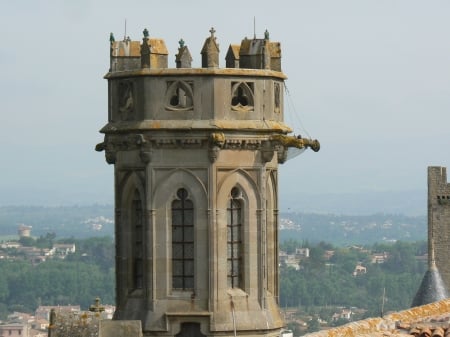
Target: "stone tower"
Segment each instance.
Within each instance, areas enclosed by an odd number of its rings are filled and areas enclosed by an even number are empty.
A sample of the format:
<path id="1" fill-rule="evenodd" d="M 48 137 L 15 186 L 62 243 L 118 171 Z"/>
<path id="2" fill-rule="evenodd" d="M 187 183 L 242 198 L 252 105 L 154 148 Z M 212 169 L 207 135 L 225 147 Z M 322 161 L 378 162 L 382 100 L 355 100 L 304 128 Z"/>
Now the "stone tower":
<path id="1" fill-rule="evenodd" d="M 161 336 L 254 336 L 278 336 L 284 324 L 278 308 L 278 164 L 284 162 L 289 148 L 310 148 L 319 151 L 318 141 L 288 136 L 290 128 L 283 123 L 283 93 L 285 76 L 281 71 L 279 43 L 270 43 L 267 32 L 264 39 L 242 40 L 241 55 L 247 68 L 219 68 L 218 45 L 212 28 L 202 48 L 202 68 L 190 68 L 190 54 L 183 40 L 176 56 L 177 68 L 167 68 L 167 50 L 163 40 L 150 38 L 146 29 L 142 41 L 115 41 L 112 33 L 110 40 L 110 69 L 105 77 L 108 81 L 108 124 L 100 131 L 105 134 L 104 142 L 96 146 L 97 151 L 105 151 L 106 161 L 114 166 L 115 192 L 116 284 L 116 307 L 115 320 L 141 320 L 144 335 Z"/>
<path id="2" fill-rule="evenodd" d="M 432 166 L 428 168 L 428 246 L 429 265 L 435 263 L 441 275 L 447 289 L 450 289 L 450 266 L 449 262 L 450 240 L 450 185 L 447 181 L 447 173 L 445 167 Z M 433 257 L 435 261 L 432 261 Z"/>

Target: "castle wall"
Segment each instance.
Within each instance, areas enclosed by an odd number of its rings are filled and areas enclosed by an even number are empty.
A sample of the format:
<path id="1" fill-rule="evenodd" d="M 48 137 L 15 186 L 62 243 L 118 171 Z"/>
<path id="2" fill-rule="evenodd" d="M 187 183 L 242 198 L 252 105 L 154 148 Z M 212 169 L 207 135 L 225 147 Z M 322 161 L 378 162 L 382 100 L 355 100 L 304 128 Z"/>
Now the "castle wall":
<path id="1" fill-rule="evenodd" d="M 434 167 L 428 167 L 428 226 L 429 264 L 431 264 L 431 260 L 434 255 L 436 265 L 446 285 L 447 289 L 450 289 L 450 263 L 449 265 L 450 254 L 450 185 L 447 181 L 447 171 L 445 167 L 432 166 Z"/>

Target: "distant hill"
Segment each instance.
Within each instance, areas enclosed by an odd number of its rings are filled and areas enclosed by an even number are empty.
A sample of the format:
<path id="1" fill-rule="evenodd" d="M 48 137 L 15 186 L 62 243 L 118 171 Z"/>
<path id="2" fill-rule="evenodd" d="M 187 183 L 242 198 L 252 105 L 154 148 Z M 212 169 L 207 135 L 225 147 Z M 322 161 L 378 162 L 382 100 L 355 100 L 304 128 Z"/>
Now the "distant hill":
<path id="1" fill-rule="evenodd" d="M 411 216 L 381 213 L 366 215 L 347 215 L 339 213 L 327 213 L 295 212 L 290 210 L 280 212 L 280 240 L 291 238 L 301 241 L 306 240 L 313 242 L 326 241 L 335 245 L 348 244 L 369 244 L 377 242 L 386 242 L 398 240 L 407 241 L 415 241 L 426 240 L 427 230 L 427 220 L 425 215 Z M 18 225 L 24 224 L 32 227 L 32 236 L 44 236 L 48 233 L 55 233 L 57 238 L 84 238 L 96 236 L 114 236 L 114 218 L 112 205 L 92 205 L 90 206 L 68 206 L 54 207 L 32 206 L 6 206 L 0 207 L 0 236 L 6 236 L 17 235 Z"/>
<path id="2" fill-rule="evenodd" d="M 89 206 L 66 206 L 54 207 L 32 206 L 6 206 L 0 207 L 0 236 L 17 234 L 18 225 L 23 224 L 32 226 L 31 235 L 37 237 L 44 236 L 48 233 L 55 233 L 58 238 L 84 238 L 96 236 L 113 236 L 114 232 L 113 205 L 91 205 Z"/>
<path id="3" fill-rule="evenodd" d="M 345 245 L 362 244 L 366 245 L 376 243 L 386 243 L 398 241 L 406 241 L 410 242 L 427 240 L 427 216 L 410 216 L 385 214 L 362 215 L 356 216 L 329 214 L 318 214 L 302 213 L 282 212 L 280 215 L 280 241 L 291 239 L 299 241 L 320 242 L 320 241 L 329 242 L 339 246 Z"/>
<path id="4" fill-rule="evenodd" d="M 370 191 L 358 193 L 333 193 L 335 192 L 314 194 L 308 193 L 304 193 L 300 190 L 293 189 L 280 191 L 280 197 L 279 206 L 282 211 L 313 213 L 325 213 L 359 215 L 365 215 L 381 213 L 392 214 L 400 214 L 412 216 L 419 216 L 427 214 L 427 190 L 383 191 Z"/>

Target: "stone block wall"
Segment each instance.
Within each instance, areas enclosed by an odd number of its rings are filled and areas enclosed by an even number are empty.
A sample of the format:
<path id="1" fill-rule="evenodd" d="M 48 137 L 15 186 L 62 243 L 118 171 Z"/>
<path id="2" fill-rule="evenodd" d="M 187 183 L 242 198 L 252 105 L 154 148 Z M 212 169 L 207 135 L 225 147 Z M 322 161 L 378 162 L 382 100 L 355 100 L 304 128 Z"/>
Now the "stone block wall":
<path id="1" fill-rule="evenodd" d="M 448 262 L 450 259 L 450 185 L 447 181 L 447 173 L 445 167 L 432 166 L 428 168 L 428 225 L 429 265 L 434 256 L 436 265 L 446 285 L 447 289 L 450 289 L 450 265 Z"/>

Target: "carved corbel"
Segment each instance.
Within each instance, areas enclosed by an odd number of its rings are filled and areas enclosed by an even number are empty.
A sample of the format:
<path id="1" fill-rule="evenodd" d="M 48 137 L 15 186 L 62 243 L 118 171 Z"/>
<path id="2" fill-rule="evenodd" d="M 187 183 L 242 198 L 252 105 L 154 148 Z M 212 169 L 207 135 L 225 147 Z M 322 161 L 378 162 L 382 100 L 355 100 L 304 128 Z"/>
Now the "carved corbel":
<path id="1" fill-rule="evenodd" d="M 113 146 L 105 142 L 103 142 L 96 145 L 95 150 L 99 152 L 105 151 L 105 158 L 107 163 L 110 164 L 115 164 L 116 160 L 116 152 L 113 147 Z"/>
<path id="2" fill-rule="evenodd" d="M 272 161 L 274 154 L 274 149 L 270 141 L 265 141 L 262 143 L 261 152 L 261 157 L 263 162 L 266 163 Z"/>
<path id="3" fill-rule="evenodd" d="M 211 163 L 213 163 L 217 160 L 220 150 L 221 149 L 217 146 L 213 146 L 213 147 L 209 149 L 208 153 L 209 157 Z"/>
<path id="4" fill-rule="evenodd" d="M 283 146 L 279 146 L 278 148 L 277 146 L 277 157 L 278 163 L 283 164 L 287 159 L 287 152 L 288 154 L 287 148 Z"/>
<path id="5" fill-rule="evenodd" d="M 151 160 L 152 149 L 149 147 L 149 143 L 145 138 L 143 134 L 138 134 L 137 137 L 136 144 L 140 147 L 140 151 L 139 155 L 142 162 L 146 164 L 148 164 Z"/>
<path id="6" fill-rule="evenodd" d="M 107 163 L 110 164 L 115 164 L 116 162 L 116 151 L 115 151 L 111 149 L 106 149 L 105 154 L 105 158 Z"/>
<path id="7" fill-rule="evenodd" d="M 143 163 L 147 164 L 151 161 L 151 157 L 152 151 L 150 149 L 146 150 L 145 150 L 142 148 L 141 148 L 139 156 Z"/>
<path id="8" fill-rule="evenodd" d="M 219 132 L 215 132 L 210 134 L 209 141 L 210 147 L 208 152 L 209 158 L 211 163 L 214 163 L 217 159 L 219 155 L 221 148 L 223 148 L 225 141 L 225 136 L 223 133 Z"/>

